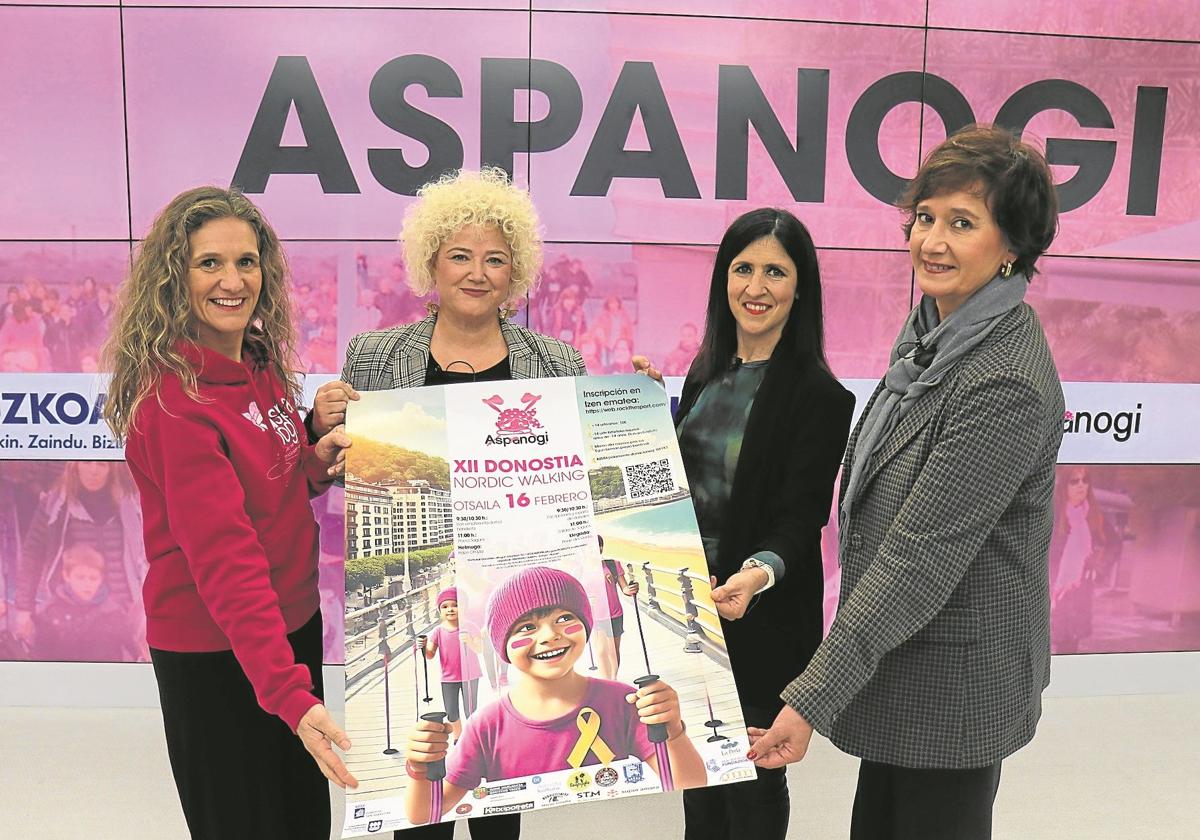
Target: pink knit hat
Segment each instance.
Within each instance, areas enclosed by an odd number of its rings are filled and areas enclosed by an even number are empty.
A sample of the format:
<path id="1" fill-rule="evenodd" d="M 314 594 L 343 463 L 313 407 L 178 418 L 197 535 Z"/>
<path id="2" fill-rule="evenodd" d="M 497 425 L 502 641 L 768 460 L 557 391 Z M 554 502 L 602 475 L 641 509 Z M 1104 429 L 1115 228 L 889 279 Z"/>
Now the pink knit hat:
<path id="1" fill-rule="evenodd" d="M 521 617 L 538 610 L 558 607 L 572 612 L 583 622 L 586 634 L 590 636 L 593 620 L 586 593 L 578 580 L 568 573 L 549 567 L 529 567 L 519 571 L 504 581 L 492 592 L 486 609 L 485 622 L 493 647 L 504 662 L 510 663 L 506 643 L 514 626 Z"/>
<path id="2" fill-rule="evenodd" d="M 436 605 L 439 609 L 443 603 L 447 601 L 451 601 L 458 602 L 457 588 L 452 586 L 445 589 L 440 592 L 437 597 Z"/>

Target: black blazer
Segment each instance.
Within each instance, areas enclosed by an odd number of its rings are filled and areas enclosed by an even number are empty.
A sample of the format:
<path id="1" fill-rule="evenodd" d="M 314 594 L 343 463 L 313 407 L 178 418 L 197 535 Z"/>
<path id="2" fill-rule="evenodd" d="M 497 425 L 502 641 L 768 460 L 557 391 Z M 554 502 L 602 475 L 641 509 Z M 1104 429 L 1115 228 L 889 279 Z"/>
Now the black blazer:
<path id="1" fill-rule="evenodd" d="M 823 625 L 823 577 L 820 536 L 831 509 L 833 485 L 846 446 L 855 399 L 829 372 L 780 355 L 782 348 L 773 356 L 755 398 L 746 427 L 727 510 L 716 566 L 709 570 L 721 582 L 740 569 L 743 561 L 761 549 L 774 551 L 782 558 L 787 572 L 779 582 L 760 596 L 743 619 L 722 624 L 735 678 L 742 703 L 776 712 L 784 705 L 779 693 L 806 665 L 821 640 Z M 692 409 L 702 388 L 691 375 L 686 379 L 675 418 L 677 428 Z"/>

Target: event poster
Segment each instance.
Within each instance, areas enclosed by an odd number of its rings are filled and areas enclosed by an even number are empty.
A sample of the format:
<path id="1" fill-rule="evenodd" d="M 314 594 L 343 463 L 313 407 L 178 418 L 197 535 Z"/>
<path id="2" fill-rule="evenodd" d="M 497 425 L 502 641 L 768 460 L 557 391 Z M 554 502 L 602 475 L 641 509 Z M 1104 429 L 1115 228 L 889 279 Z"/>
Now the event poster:
<path id="1" fill-rule="evenodd" d="M 349 449 L 346 482 L 346 730 L 354 745 L 346 760 L 361 786 L 348 794 L 343 837 L 402 828 L 431 821 L 525 811 L 595 800 L 742 781 L 755 774 L 719 621 L 712 604 L 707 568 L 664 389 L 644 377 L 629 375 L 473 383 L 361 394 L 348 413 Z M 406 746 L 421 717 L 451 724 L 453 732 L 444 762 L 413 779 L 406 771 Z M 654 694 L 642 713 L 631 699 L 637 689 Z"/>

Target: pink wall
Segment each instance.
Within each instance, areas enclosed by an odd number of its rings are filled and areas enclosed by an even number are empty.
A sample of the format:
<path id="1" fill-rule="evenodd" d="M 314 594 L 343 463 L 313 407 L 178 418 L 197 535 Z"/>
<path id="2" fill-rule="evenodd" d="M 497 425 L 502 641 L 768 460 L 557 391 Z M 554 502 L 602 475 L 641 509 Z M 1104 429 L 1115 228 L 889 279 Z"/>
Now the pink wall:
<path id="1" fill-rule="evenodd" d="M 937 109 L 911 101 L 881 109 L 878 125 L 862 118 L 873 95 L 904 80 L 942 105 L 991 121 L 1017 92 L 1033 84 L 1044 96 L 1026 131 L 1036 142 L 1093 141 L 1083 152 L 1113 159 L 1089 200 L 1062 215 L 1060 234 L 1029 292 L 1067 382 L 1200 383 L 1200 135 L 1195 68 L 1200 65 L 1200 22 L 1184 0 L 1114 5 L 1094 0 L 1038 7 L 1003 0 L 968 7 L 945 0 L 527 0 L 406 3 L 403 10 L 370 0 L 343 11 L 305 0 L 226 2 L 219 8 L 173 0 L 123 3 L 13 3 L 0 8 L 0 48 L 6 73 L 0 104 L 12 127 L 0 148 L 0 296 L 33 301 L 42 332 L 6 339 L 0 373 L 92 371 L 107 322 L 103 288 L 120 284 L 131 247 L 159 208 L 184 187 L 231 181 L 275 68 L 304 58 L 318 95 L 287 118 L 282 144 L 304 147 L 322 111 L 354 189 L 336 194 L 311 174 L 273 174 L 255 198 L 287 241 L 298 302 L 302 362 L 310 373 L 337 373 L 346 342 L 356 332 L 419 318 L 424 306 L 407 292 L 394 241 L 410 197 L 388 188 L 371 165 L 399 149 L 410 167 L 424 165 L 431 151 L 411 136 L 438 120 L 452 130 L 432 144 L 437 161 L 460 145 L 465 166 L 478 166 L 501 117 L 534 121 L 535 152 L 512 154 L 516 181 L 529 186 L 542 215 L 547 241 L 545 278 L 517 319 L 579 345 L 594 372 L 616 372 L 638 351 L 682 374 L 702 324 L 712 255 L 725 225 L 749 208 L 771 203 L 791 209 L 810 227 L 821 254 L 829 360 L 839 376 L 862 381 L 878 377 L 912 294 L 911 269 L 896 213 L 862 172 L 874 154 L 895 183 L 915 172 L 921 154 L 946 134 Z M 1196 466 L 1109 465 L 1093 470 L 1105 503 L 1125 524 L 1121 571 L 1096 591 L 1095 634 L 1079 645 L 1094 651 L 1197 648 L 1194 605 L 1168 595 L 1193 591 L 1194 561 L 1181 549 L 1196 527 L 1200 499 L 1172 492 L 1198 484 Z M 796 199 L 755 128 L 747 132 L 744 198 L 737 198 L 738 165 L 718 172 L 719 113 L 745 106 L 760 92 L 789 144 L 803 134 Z M 0 589 L 12 586 L 31 515 L 61 466 L 34 461 L 0 463 Z M 590 151 L 605 120 L 619 125 L 613 142 L 631 151 L 678 149 L 671 198 L 658 179 L 615 177 L 603 195 L 580 195 Z M 417 112 L 397 116 L 399 83 L 378 73 L 419 63 L 461 92 L 431 97 L 417 84 L 403 94 Z M 550 77 L 554 93 L 484 94 L 503 68 L 524 79 L 531 57 L 538 82 Z M 327 608 L 337 610 L 336 556 L 326 552 Z M 1076 176 L 1076 165 L 1055 166 L 1060 182 Z M 737 148 L 740 124 L 732 124 L 725 149 Z M 335 511 L 321 511 L 329 530 L 341 527 Z M 1088 128 L 1064 108 L 1082 108 Z M 560 133 L 547 141 L 547 117 Z"/>

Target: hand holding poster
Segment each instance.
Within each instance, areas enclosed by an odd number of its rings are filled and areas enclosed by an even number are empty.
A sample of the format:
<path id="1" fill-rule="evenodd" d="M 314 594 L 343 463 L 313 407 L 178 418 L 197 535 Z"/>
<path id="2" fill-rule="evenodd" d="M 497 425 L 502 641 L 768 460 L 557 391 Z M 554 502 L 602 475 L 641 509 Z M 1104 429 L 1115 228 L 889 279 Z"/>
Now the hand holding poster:
<path id="1" fill-rule="evenodd" d="M 642 376 L 507 381 L 364 393 L 347 418 L 353 440 L 347 467 L 347 731 L 356 746 L 346 763 L 362 784 L 348 795 L 344 836 L 471 816 L 516 812 L 591 800 L 732 782 L 754 777 L 740 708 L 709 586 L 707 568 L 664 391 Z"/>

